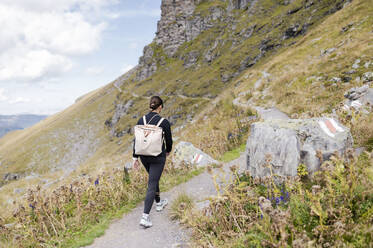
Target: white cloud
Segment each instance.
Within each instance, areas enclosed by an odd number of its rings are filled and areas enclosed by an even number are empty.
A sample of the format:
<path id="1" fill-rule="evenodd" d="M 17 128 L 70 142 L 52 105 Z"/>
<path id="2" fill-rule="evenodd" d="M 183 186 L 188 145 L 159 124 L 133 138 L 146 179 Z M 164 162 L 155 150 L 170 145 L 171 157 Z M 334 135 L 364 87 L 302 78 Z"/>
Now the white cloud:
<path id="1" fill-rule="evenodd" d="M 0 102 L 6 102 L 7 104 L 11 104 L 26 103 L 30 102 L 30 98 L 20 97 L 9 96 L 7 90 L 3 89 L 5 88 L 0 88 Z"/>
<path id="2" fill-rule="evenodd" d="M 16 97 L 18 98 L 11 99 L 9 102 L 9 104 L 13 104 L 26 103 L 30 102 L 30 99 L 22 97 Z"/>
<path id="3" fill-rule="evenodd" d="M 109 13 L 104 7 L 117 2 L 117 0 L 40 0 L 36 1 L 22 0 L 2 0 L 0 4 L 0 52 L 0 80 L 33 80 L 44 77 L 51 77 L 70 70 L 73 65 L 72 59 L 76 56 L 87 54 L 96 50 L 100 45 L 102 33 L 106 27 L 105 21 L 104 23 L 100 17 L 93 21 L 93 16 L 99 16 L 100 11 L 105 16 Z"/>
<path id="4" fill-rule="evenodd" d="M 85 70 L 86 74 L 91 75 L 97 75 L 101 74 L 104 70 L 104 68 L 103 67 L 95 66 L 94 67 L 90 67 Z"/>
<path id="5" fill-rule="evenodd" d="M 8 96 L 6 96 L 6 90 L 2 88 L 0 88 L 0 102 L 7 101 L 8 100 Z"/>
<path id="6" fill-rule="evenodd" d="M 47 50 L 30 50 L 26 48 L 21 48 L 18 50 L 7 52 L 4 55 L 0 56 L 0 65 L 3 65 L 0 68 L 0 80 L 11 80 L 18 79 L 33 80 L 42 78 L 44 76 L 53 76 L 68 71 L 72 66 L 71 60 L 66 57 L 62 55 L 57 54 L 53 54 Z"/>
<path id="7" fill-rule="evenodd" d="M 134 65 L 125 64 L 122 68 L 121 71 L 122 75 L 123 74 L 127 72 L 133 68 L 134 68 Z"/>

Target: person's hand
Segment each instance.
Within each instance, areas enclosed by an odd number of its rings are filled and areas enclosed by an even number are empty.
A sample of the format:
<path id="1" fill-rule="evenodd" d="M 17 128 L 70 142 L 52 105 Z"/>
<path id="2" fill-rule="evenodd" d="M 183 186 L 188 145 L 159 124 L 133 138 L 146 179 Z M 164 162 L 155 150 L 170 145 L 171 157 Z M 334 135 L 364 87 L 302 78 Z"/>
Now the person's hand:
<path id="1" fill-rule="evenodd" d="M 133 168 L 136 170 L 140 169 L 139 168 L 139 161 L 138 160 L 134 160 L 133 164 Z"/>

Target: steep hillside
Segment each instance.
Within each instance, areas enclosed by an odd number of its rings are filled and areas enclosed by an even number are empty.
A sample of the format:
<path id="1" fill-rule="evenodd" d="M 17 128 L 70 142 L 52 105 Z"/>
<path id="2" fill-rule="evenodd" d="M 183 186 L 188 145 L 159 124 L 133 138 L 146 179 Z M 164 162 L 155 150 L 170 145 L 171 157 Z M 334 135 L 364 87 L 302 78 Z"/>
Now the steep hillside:
<path id="1" fill-rule="evenodd" d="M 247 134 L 249 122 L 245 121 L 247 116 L 256 114 L 251 110 L 254 105 L 276 105 L 289 114 L 295 113 L 300 114 L 312 110 L 315 115 L 332 112 L 333 107 L 343 100 L 343 91 L 360 83 L 350 80 L 350 84 L 336 87 L 327 80 L 342 74 L 334 60 L 341 59 L 343 68 L 348 68 L 362 53 L 367 55 L 361 59 L 360 66 L 351 77 L 360 76 L 372 67 L 363 67 L 371 58 L 372 50 L 368 44 L 371 20 L 368 8 L 358 7 L 366 2 L 360 1 L 347 15 L 354 23 L 347 19 L 335 20 L 339 15 L 331 15 L 346 6 L 351 8 L 347 1 L 324 0 L 320 1 L 299 0 L 289 1 L 265 0 L 260 1 L 214 0 L 195 1 L 163 0 L 162 5 L 162 15 L 154 41 L 146 47 L 137 67 L 110 84 L 83 97 L 68 109 L 50 117 L 33 127 L 7 135 L 0 140 L 0 156 L 1 160 L 0 175 L 1 184 L 8 184 L 1 188 L 4 199 L 9 194 L 15 197 L 22 195 L 22 190 L 13 191 L 14 188 L 23 188 L 28 184 L 40 183 L 49 186 L 60 181 L 71 179 L 75 175 L 91 173 L 110 167 L 122 166 L 130 155 L 131 129 L 137 120 L 147 109 L 148 97 L 154 94 L 162 95 L 166 101 L 164 114 L 172 122 L 176 137 L 193 142 L 217 158 L 226 151 L 242 143 Z M 312 85 L 311 76 L 320 77 L 320 73 L 325 77 Z M 320 104 L 334 106 L 321 109 Z M 282 85 L 291 82 L 289 90 Z M 316 99 L 314 105 L 309 104 L 310 99 Z M 349 52 L 354 46 L 355 55 Z M 293 101 L 299 98 L 301 105 Z M 361 142 L 367 142 L 365 136 Z"/>

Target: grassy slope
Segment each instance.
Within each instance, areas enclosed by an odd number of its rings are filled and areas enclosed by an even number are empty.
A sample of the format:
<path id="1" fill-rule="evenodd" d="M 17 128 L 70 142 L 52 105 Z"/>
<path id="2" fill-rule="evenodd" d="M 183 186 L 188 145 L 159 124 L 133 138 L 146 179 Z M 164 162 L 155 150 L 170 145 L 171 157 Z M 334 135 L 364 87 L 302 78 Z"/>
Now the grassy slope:
<path id="1" fill-rule="evenodd" d="M 259 105 L 276 106 L 285 112 L 296 117 L 306 117 L 319 116 L 325 114 L 331 114 L 332 109 L 337 109 L 344 100 L 344 94 L 349 88 L 362 86 L 363 82 L 355 79 L 372 70 L 373 66 L 365 67 L 365 63 L 373 59 L 373 49 L 371 29 L 373 22 L 372 12 L 373 6 L 367 1 L 354 1 L 351 5 L 326 19 L 323 23 L 311 31 L 290 49 L 284 49 L 279 55 L 269 58 L 256 67 L 246 72 L 239 80 L 240 84 L 234 91 L 237 95 L 241 92 L 248 92 L 246 97 L 242 97 L 243 101 L 249 99 Z M 360 132 L 372 119 L 368 116 L 362 116 L 360 120 L 353 128 L 355 142 L 359 145 L 364 145 L 369 137 L 373 137 L 373 128 L 364 129 L 364 133 Z M 256 91 L 252 89 L 256 81 L 262 78 L 262 72 L 266 72 L 271 74 L 270 78 Z M 340 82 L 335 84 L 331 81 L 333 77 L 343 78 L 345 76 L 351 77 L 351 81 L 347 83 Z M 345 74 L 352 70 L 352 66 L 357 59 L 361 59 L 360 66 L 353 74 Z M 321 51 L 331 48 L 337 48 L 333 53 L 321 56 Z M 341 32 L 342 28 L 350 24 L 354 25 L 346 32 Z"/>

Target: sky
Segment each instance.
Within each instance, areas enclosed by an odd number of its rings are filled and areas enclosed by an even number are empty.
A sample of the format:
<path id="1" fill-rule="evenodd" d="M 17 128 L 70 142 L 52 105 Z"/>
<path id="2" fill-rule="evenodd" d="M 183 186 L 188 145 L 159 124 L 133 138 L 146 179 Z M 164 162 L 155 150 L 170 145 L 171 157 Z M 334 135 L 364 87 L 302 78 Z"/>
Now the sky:
<path id="1" fill-rule="evenodd" d="M 0 0 L 0 115 L 21 114 L 41 114 L 51 115 L 64 109 L 75 102 L 78 97 L 109 83 L 136 65 L 145 45 L 150 44 L 155 35 L 157 22 L 160 18 L 160 10 L 161 0 L 14 0 Z"/>

